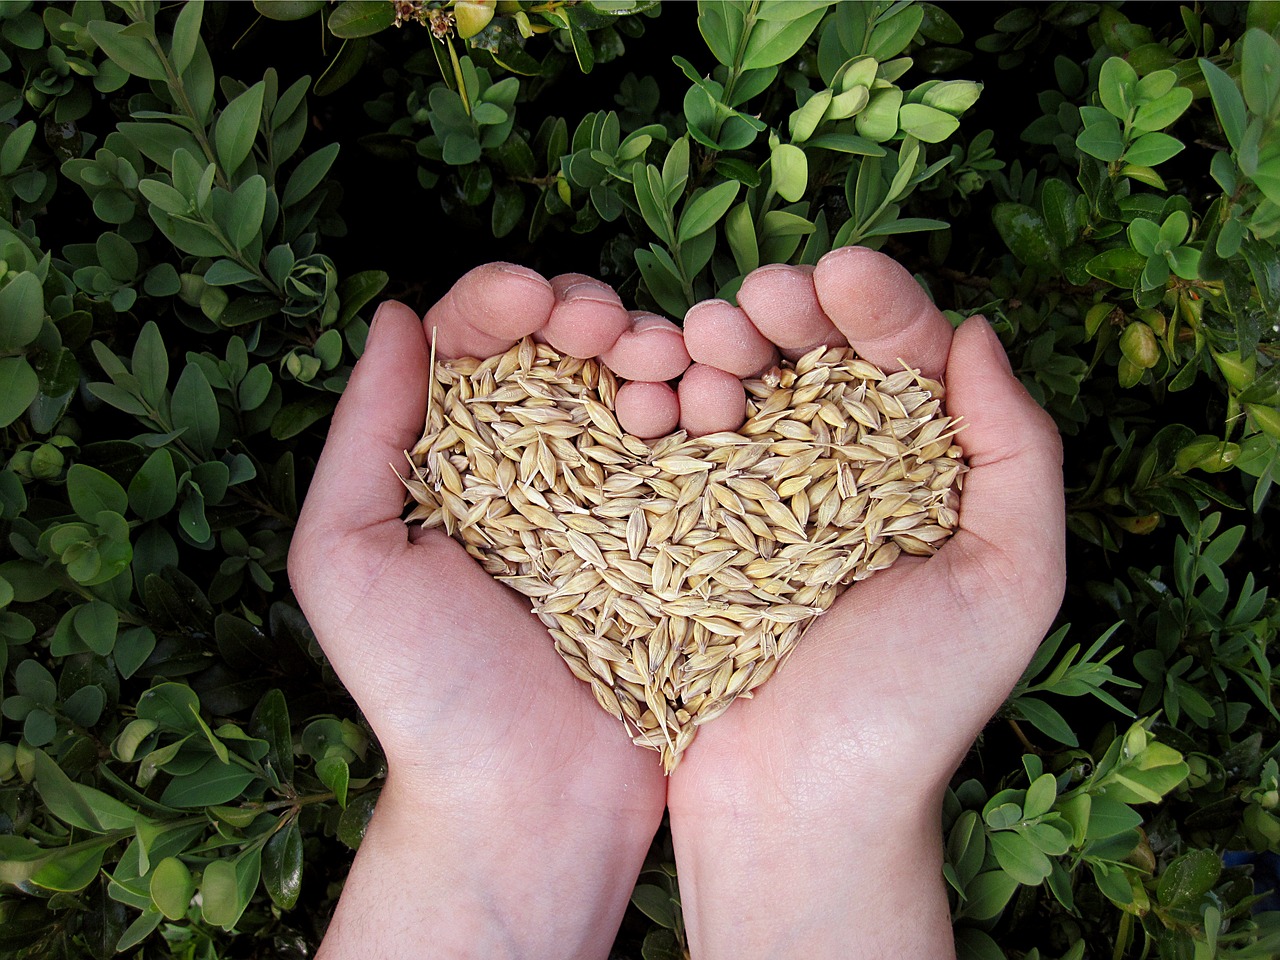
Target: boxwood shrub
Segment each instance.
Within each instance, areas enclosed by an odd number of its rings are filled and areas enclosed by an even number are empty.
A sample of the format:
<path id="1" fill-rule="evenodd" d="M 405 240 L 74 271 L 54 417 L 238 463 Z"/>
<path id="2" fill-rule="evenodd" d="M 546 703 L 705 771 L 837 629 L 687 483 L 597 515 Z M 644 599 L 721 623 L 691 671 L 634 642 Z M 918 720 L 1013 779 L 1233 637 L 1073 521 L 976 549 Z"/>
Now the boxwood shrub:
<path id="1" fill-rule="evenodd" d="M 630 302 L 676 318 L 701 297 L 733 297 L 743 274 L 766 262 L 812 263 L 833 247 L 860 243 L 897 256 L 955 321 L 980 311 L 992 320 L 1024 382 L 1066 438 L 1070 581 L 1058 624 L 955 778 L 944 809 L 945 875 L 963 958 L 1258 958 L 1280 956 L 1280 914 L 1266 910 L 1280 838 L 1280 722 L 1271 659 L 1276 653 L 1277 465 L 1280 459 L 1280 4 L 1050 3 L 1039 5 L 737 0 L 661 5 L 649 0 L 263 0 L 250 4 L 6 0 L 0 21 L 0 956 L 39 958 L 304 958 L 314 954 L 385 774 L 378 746 L 326 663 L 290 592 L 284 568 L 292 530 L 332 412 L 382 296 L 425 308 L 465 269 L 492 258 L 601 275 Z M 662 833 L 615 945 L 616 958 L 683 957 L 677 875 Z"/>

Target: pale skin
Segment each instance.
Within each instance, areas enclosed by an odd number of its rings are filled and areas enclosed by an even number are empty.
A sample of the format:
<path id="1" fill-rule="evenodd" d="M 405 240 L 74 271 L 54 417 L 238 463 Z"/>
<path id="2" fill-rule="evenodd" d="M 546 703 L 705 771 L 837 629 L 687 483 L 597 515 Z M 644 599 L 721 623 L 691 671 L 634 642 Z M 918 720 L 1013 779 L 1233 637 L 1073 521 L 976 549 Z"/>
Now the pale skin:
<path id="1" fill-rule="evenodd" d="M 399 303 L 384 304 L 337 412 L 295 535 L 289 566 L 296 593 L 330 660 L 378 736 L 388 761 L 389 778 L 321 949 L 320 960 L 414 956 L 604 958 L 664 808 L 669 808 L 692 958 L 945 958 L 955 955 L 941 868 L 940 806 L 946 783 L 986 721 L 1004 700 L 1058 610 L 1065 581 L 1061 446 L 1055 427 L 1014 378 L 998 341 L 981 317 L 953 329 L 907 272 L 880 253 L 848 247 L 829 254 L 814 268 L 766 266 L 746 278 L 736 307 L 716 300 L 694 306 L 681 329 L 663 319 L 628 312 L 608 286 L 577 274 L 547 280 L 525 268 L 493 263 L 467 273 L 423 319 Z M 637 748 L 562 663 L 525 600 L 493 581 L 441 532 L 409 532 L 401 520 L 404 490 L 391 470 L 422 431 L 432 330 L 440 356 L 492 356 L 530 333 L 575 356 L 599 356 L 629 382 L 619 396 L 618 417 L 636 435 L 658 436 L 676 427 L 700 434 L 741 425 L 743 378 L 820 343 L 849 343 L 871 361 L 896 369 L 899 358 L 948 383 L 948 411 L 969 423 L 961 439 L 969 463 L 957 534 L 929 560 L 908 559 L 845 592 L 768 684 L 704 728 L 669 781 L 654 754 Z"/>

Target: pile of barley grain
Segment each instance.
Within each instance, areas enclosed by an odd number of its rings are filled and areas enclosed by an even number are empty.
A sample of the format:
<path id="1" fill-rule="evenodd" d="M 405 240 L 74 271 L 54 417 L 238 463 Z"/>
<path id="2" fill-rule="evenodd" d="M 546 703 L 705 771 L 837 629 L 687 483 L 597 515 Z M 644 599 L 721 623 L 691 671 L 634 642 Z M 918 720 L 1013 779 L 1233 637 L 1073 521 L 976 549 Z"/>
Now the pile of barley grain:
<path id="1" fill-rule="evenodd" d="M 887 375 L 846 348 L 821 348 L 747 384 L 749 418 L 741 431 L 689 438 L 682 432 L 649 442 L 624 433 L 612 412 L 617 381 L 599 362 L 561 357 L 547 346 L 527 339 L 500 356 L 435 364 L 424 435 L 409 455 L 414 473 L 404 481 L 417 505 L 406 520 L 446 529 L 492 576 L 528 597 L 574 675 L 589 685 L 602 708 L 622 720 L 635 743 L 659 751 L 669 773 L 702 725 L 770 678 L 813 619 L 827 609 L 846 585 L 887 567 L 902 553 L 929 556 L 954 529 L 963 462 L 953 439 L 958 424 L 941 414 L 942 385 L 908 369 Z"/>

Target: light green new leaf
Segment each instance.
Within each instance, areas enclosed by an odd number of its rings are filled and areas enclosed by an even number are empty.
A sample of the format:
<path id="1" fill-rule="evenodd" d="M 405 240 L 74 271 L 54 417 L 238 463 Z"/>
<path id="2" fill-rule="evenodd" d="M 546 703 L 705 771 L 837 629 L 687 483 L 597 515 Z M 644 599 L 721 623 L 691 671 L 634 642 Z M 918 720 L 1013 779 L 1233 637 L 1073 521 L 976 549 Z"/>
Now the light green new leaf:
<path id="1" fill-rule="evenodd" d="M 902 105 L 903 93 L 900 89 L 894 87 L 875 91 L 865 108 L 855 116 L 855 125 L 858 135 L 878 143 L 890 140 L 898 132 L 899 112 Z"/>
<path id="2" fill-rule="evenodd" d="M 955 117 L 959 117 L 976 103 L 983 90 L 983 84 L 971 81 L 955 80 L 937 83 L 926 91 L 922 99 L 923 104 L 945 112 Z"/>
<path id="3" fill-rule="evenodd" d="M 260 125 L 264 90 L 264 83 L 259 81 L 230 102 L 219 116 L 215 133 L 215 146 L 219 161 L 227 177 L 231 178 L 250 153 Z"/>
<path id="4" fill-rule="evenodd" d="M 791 114 L 789 120 L 789 129 L 792 141 L 798 143 L 806 141 L 814 132 L 821 121 L 833 99 L 833 90 L 827 89 L 819 91 L 807 100 L 803 106 Z M 851 112 L 844 116 L 852 116 Z M 863 90 L 865 97 L 867 91 Z"/>
<path id="5" fill-rule="evenodd" d="M 1133 129 L 1142 132 L 1146 132 L 1162 130 L 1176 121 L 1191 104 L 1193 97 L 1190 89 L 1183 87 L 1177 87 L 1157 99 L 1141 104 L 1138 109 L 1133 122 Z"/>
<path id="6" fill-rule="evenodd" d="M 184 918 L 195 891 L 195 881 L 188 867 L 176 857 L 167 857 L 159 862 L 152 874 L 149 885 L 150 895 L 155 905 L 168 920 L 177 921 Z"/>
<path id="7" fill-rule="evenodd" d="M 677 242 L 682 244 L 712 228 L 728 210 L 736 198 L 741 186 L 737 181 L 725 181 L 694 196 L 686 205 L 681 215 L 677 235 Z"/>
<path id="8" fill-rule="evenodd" d="M 788 202 L 798 202 L 803 198 L 808 185 L 808 171 L 807 156 L 801 148 L 792 144 L 780 144 L 772 150 L 771 159 L 772 184 L 779 195 Z"/>

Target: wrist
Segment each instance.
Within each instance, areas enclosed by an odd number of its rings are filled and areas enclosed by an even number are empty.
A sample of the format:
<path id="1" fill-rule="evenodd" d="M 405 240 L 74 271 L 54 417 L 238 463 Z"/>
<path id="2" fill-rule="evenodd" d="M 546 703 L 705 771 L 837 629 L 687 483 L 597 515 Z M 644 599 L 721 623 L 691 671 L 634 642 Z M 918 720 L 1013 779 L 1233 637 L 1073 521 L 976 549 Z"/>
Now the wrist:
<path id="1" fill-rule="evenodd" d="M 694 960 L 736 957 L 891 957 L 935 960 L 951 956 L 954 949 L 948 906 L 942 878 L 941 790 L 929 790 L 909 798 L 889 792 L 835 799 L 816 789 L 780 800 L 748 791 L 691 809 L 673 804 L 671 820 L 686 928 Z"/>
<path id="2" fill-rule="evenodd" d="M 572 803 L 533 799 L 516 807 L 470 797 L 444 798 L 391 776 L 379 800 L 320 955 L 320 960 L 412 956 L 429 942 L 431 955 L 445 958 L 606 957 L 657 824 L 620 823 L 613 812 L 576 808 Z"/>

